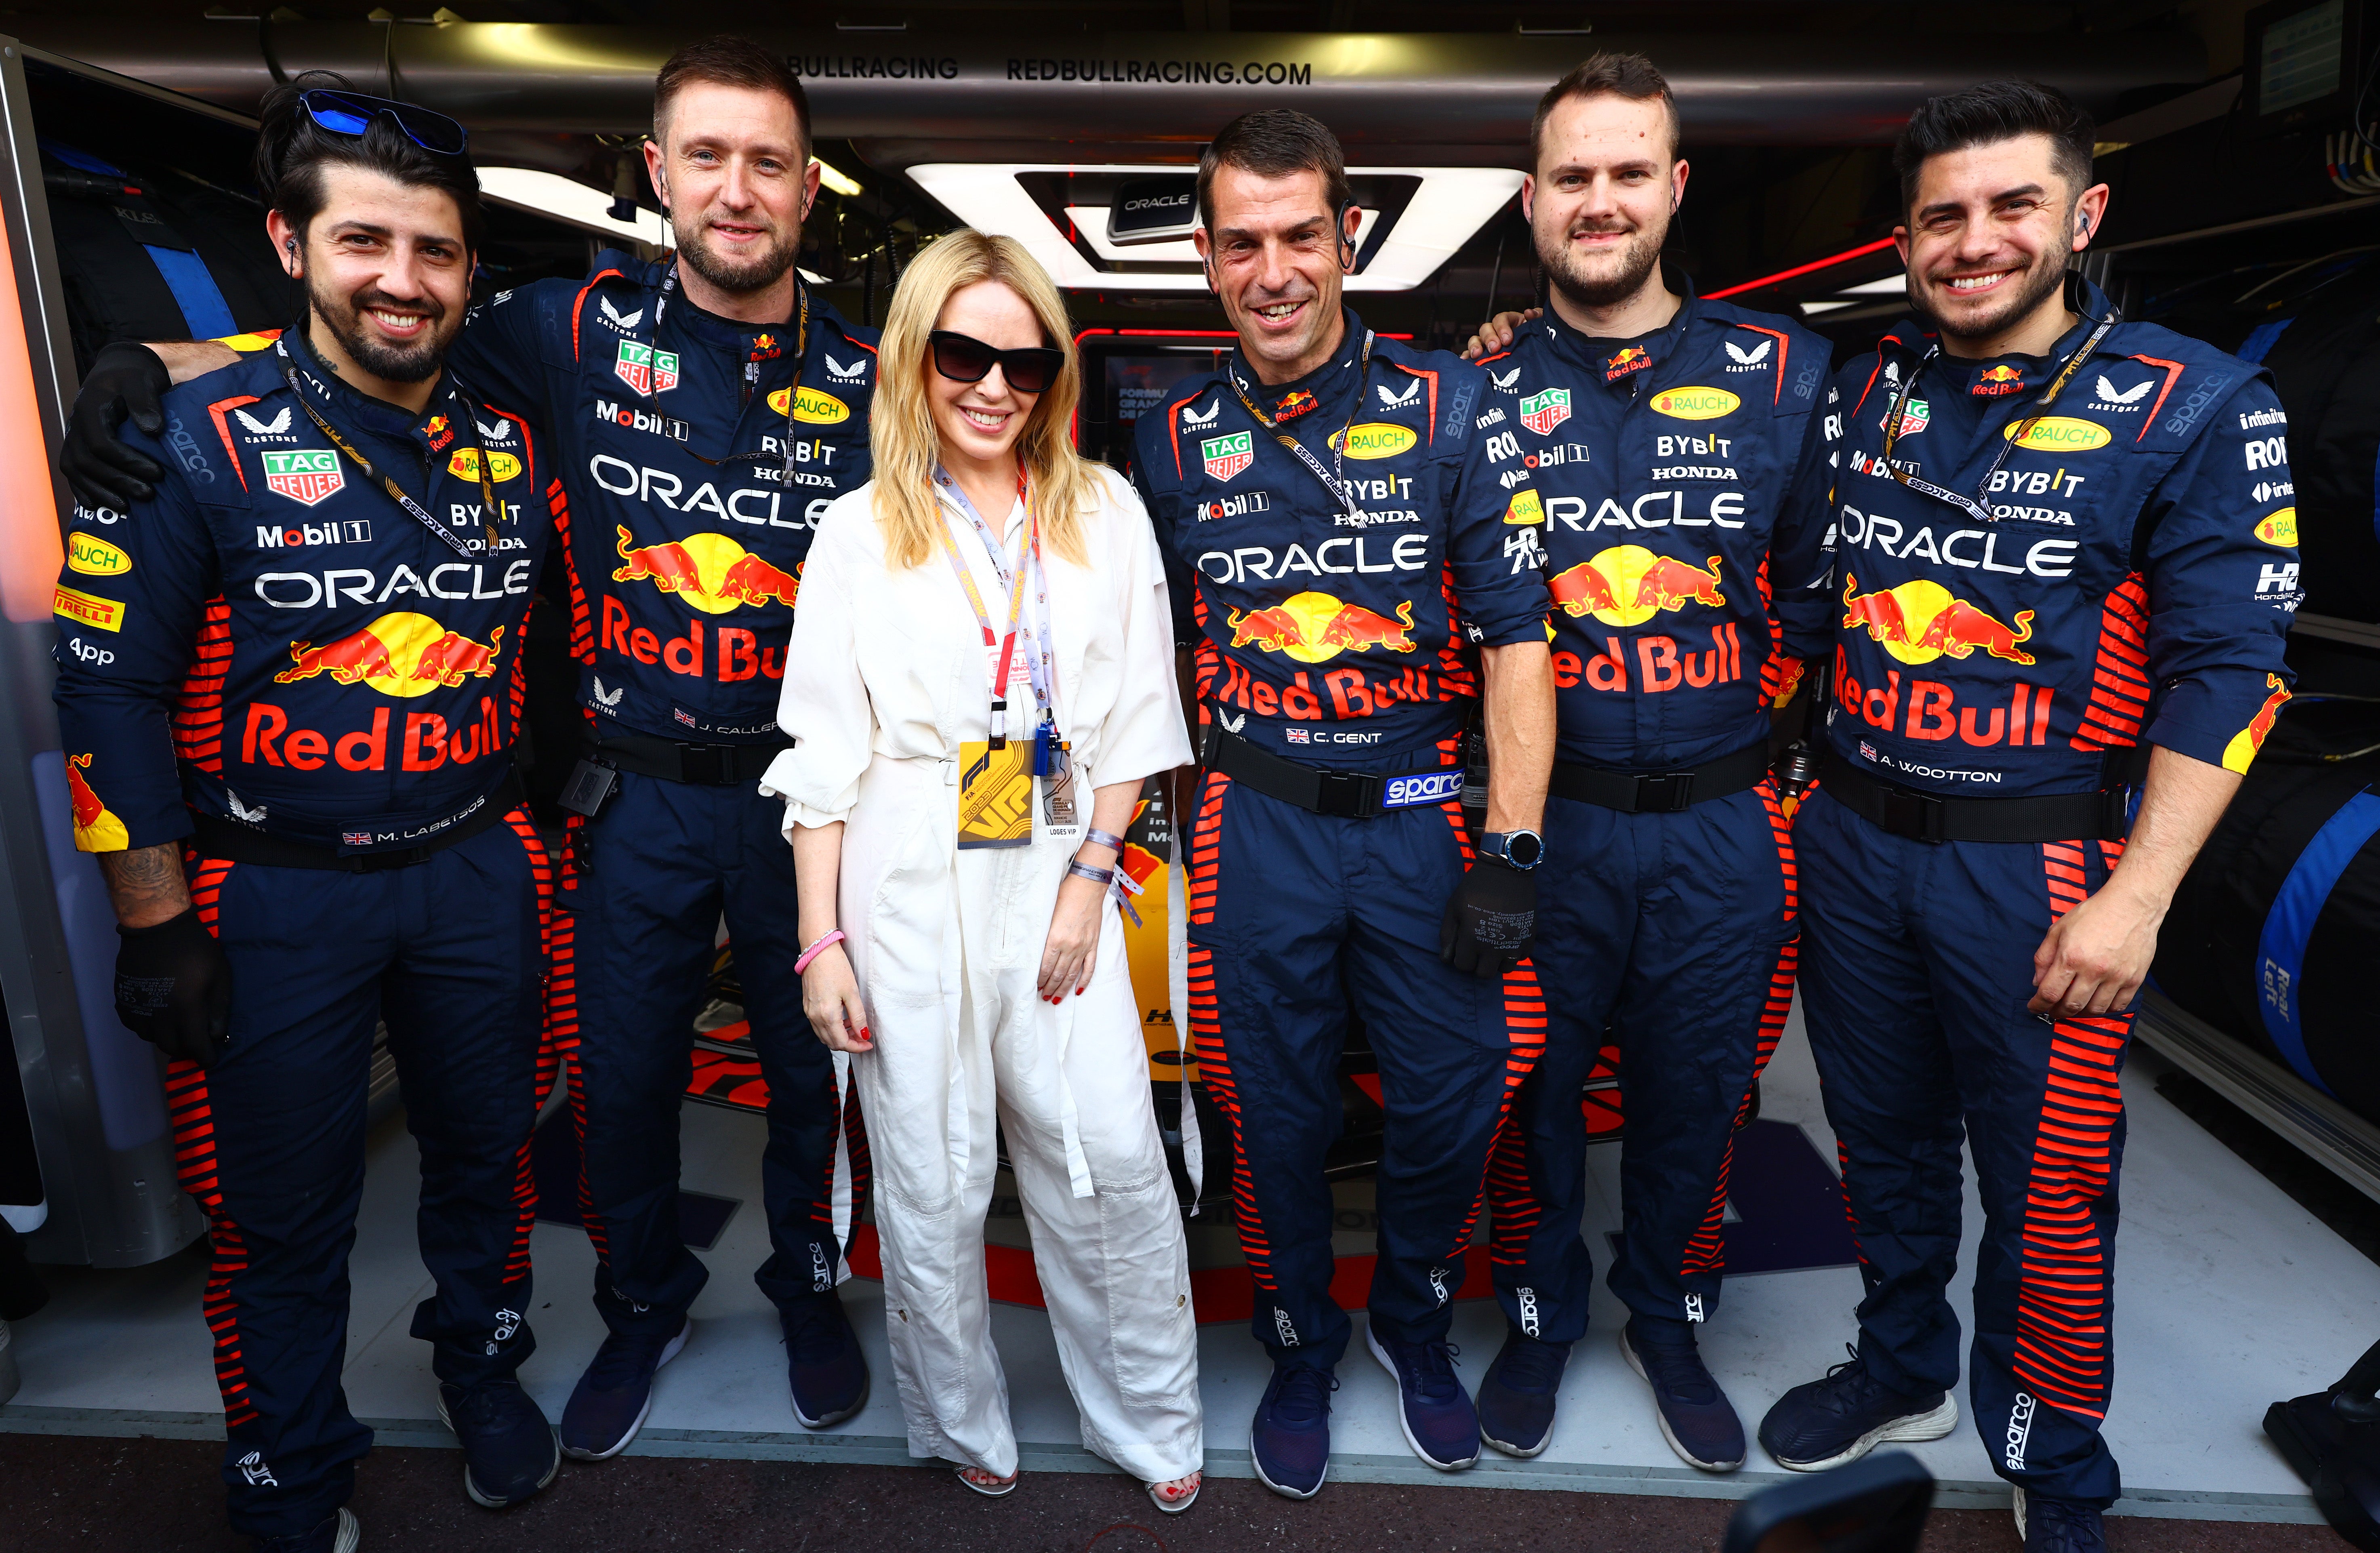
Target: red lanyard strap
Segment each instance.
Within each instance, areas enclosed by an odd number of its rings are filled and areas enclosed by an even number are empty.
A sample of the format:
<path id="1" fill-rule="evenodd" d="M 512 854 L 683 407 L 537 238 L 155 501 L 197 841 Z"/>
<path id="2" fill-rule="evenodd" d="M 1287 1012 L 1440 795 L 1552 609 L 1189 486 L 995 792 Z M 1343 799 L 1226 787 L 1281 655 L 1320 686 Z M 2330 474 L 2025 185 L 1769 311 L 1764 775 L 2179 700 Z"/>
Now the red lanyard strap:
<path id="1" fill-rule="evenodd" d="M 1000 652 L 991 681 L 991 738 L 996 746 L 1004 741 L 1005 693 L 1014 660 L 1024 594 L 1038 558 L 1038 520 L 1030 504 L 1026 478 L 1020 467 L 1017 497 L 1026 504 L 1026 533 L 1015 566 L 1005 578 L 1009 591 L 1005 636 L 996 635 L 990 616 L 971 572 L 951 537 L 949 523 L 937 510 L 936 535 L 978 621 L 986 648 L 999 646 Z M 998 550 L 989 546 L 989 530 L 984 530 L 995 570 L 1004 570 Z"/>

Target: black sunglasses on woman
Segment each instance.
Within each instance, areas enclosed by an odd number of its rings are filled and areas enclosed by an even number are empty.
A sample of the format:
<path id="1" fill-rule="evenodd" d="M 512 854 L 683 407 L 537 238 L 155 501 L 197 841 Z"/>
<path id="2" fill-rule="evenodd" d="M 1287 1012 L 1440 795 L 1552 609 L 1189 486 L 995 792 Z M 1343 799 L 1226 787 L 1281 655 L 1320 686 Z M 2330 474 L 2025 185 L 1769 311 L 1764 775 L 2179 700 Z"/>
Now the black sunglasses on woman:
<path id="1" fill-rule="evenodd" d="M 999 350 L 967 334 L 937 329 L 928 335 L 936 370 L 942 376 L 954 382 L 976 382 L 986 377 L 996 364 L 1001 368 L 1009 387 L 1020 394 L 1038 394 L 1047 391 L 1063 366 L 1064 352 L 1047 346 Z"/>

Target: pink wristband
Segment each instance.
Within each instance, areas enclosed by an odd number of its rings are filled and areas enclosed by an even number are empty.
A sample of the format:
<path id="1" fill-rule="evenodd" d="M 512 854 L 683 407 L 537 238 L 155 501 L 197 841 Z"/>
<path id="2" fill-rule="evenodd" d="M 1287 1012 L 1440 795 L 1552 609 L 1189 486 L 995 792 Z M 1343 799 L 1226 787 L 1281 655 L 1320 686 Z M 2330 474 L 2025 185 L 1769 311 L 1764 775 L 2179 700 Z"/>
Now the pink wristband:
<path id="1" fill-rule="evenodd" d="M 803 974 L 813 960 L 828 947 L 844 940 L 845 934 L 839 928 L 831 931 L 801 952 L 795 962 L 795 969 L 797 976 Z"/>

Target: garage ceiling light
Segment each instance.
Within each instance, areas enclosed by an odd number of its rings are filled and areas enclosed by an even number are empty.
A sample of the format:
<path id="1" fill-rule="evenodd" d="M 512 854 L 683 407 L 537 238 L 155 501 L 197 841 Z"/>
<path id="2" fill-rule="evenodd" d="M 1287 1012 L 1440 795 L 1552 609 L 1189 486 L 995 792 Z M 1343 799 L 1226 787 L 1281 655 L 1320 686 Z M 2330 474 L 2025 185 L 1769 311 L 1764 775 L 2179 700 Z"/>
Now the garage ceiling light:
<path id="1" fill-rule="evenodd" d="M 1118 245 L 1106 237 L 1108 208 L 1103 206 L 1069 206 L 1066 211 L 1081 236 L 1105 261 L 1198 263 L 1195 244 L 1187 239 L 1165 242 Z M 1378 224 L 1379 212 L 1372 208 L 1359 212 L 1358 250 Z"/>
<path id="2" fill-rule="evenodd" d="M 848 198 L 861 194 L 861 186 L 854 179 L 821 159 L 813 157 L 812 162 L 820 169 L 820 185 L 831 191 Z"/>
<path id="3" fill-rule="evenodd" d="M 1013 237 L 1028 249 L 1062 288 L 1126 291 L 1193 291 L 1204 289 L 1204 277 L 1196 273 L 1121 273 L 1092 264 L 1017 181 L 1019 174 L 1048 173 L 1130 176 L 1180 173 L 1180 167 L 1148 164 L 985 164 L 936 163 L 909 167 L 909 176 L 966 224 L 984 232 Z M 1349 175 L 1415 177 L 1421 183 L 1362 273 L 1346 277 L 1348 293 L 1408 290 L 1426 282 L 1510 200 L 1522 182 L 1521 173 L 1506 169 L 1390 166 L 1348 167 Z M 1104 210 L 1094 223 L 1075 214 L 1075 224 L 1105 262 L 1170 260 L 1189 245 L 1148 245 L 1111 250 L 1104 245 Z"/>
<path id="4" fill-rule="evenodd" d="M 659 212 L 638 209 L 635 222 L 619 221 L 608 213 L 612 200 L 606 193 L 553 173 L 519 167 L 482 166 L 478 171 L 483 195 L 498 203 L 551 218 L 607 237 L 657 246 L 670 246 L 671 237 L 667 222 Z"/>

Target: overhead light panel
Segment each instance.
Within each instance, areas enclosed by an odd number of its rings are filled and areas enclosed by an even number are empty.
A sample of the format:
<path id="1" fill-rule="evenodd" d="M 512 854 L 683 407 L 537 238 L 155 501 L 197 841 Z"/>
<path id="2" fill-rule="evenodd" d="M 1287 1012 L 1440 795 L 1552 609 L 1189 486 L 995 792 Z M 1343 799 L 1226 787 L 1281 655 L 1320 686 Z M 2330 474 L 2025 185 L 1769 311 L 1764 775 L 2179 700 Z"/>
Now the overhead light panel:
<path id="1" fill-rule="evenodd" d="M 1117 246 L 1108 239 L 1105 207 L 1070 206 L 1067 216 L 1101 262 L 1095 265 L 1019 183 L 1019 175 L 1044 173 L 1132 176 L 1179 175 L 1179 167 L 1142 164 L 930 163 L 909 167 L 910 177 L 964 223 L 980 231 L 1011 237 L 1025 246 L 1062 288 L 1125 291 L 1196 291 L 1206 285 L 1200 273 L 1122 273 L 1103 267 L 1115 262 L 1195 262 L 1195 250 L 1185 242 Z M 1523 182 L 1521 172 L 1499 168 L 1349 166 L 1348 176 L 1413 178 L 1419 184 L 1362 271 L 1344 281 L 1349 293 L 1407 290 L 1424 284 L 1510 200 Z M 1366 210 L 1362 232 L 1367 239 L 1379 212 Z"/>
<path id="2" fill-rule="evenodd" d="M 821 186 L 832 192 L 844 197 L 857 196 L 862 192 L 861 186 L 855 180 L 821 159 L 813 157 L 812 162 L 820 170 Z"/>
<path id="3" fill-rule="evenodd" d="M 602 191 L 552 173 L 521 167 L 482 166 L 478 171 L 483 196 L 500 204 L 553 219 L 602 236 L 660 247 L 674 246 L 668 222 L 658 212 L 638 209 L 633 221 L 619 220 L 611 214 L 612 197 Z"/>

